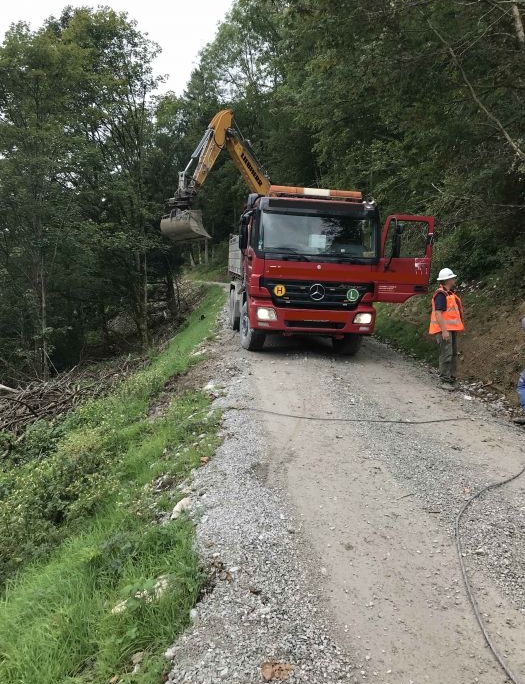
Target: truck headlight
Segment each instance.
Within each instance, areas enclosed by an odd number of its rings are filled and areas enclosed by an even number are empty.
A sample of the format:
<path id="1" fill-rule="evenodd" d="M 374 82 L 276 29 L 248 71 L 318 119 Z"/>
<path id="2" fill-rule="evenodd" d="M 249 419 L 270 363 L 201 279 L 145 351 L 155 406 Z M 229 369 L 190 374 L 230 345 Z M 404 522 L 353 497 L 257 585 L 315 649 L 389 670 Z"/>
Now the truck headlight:
<path id="1" fill-rule="evenodd" d="M 373 317 L 371 313 L 358 313 L 354 318 L 353 322 L 354 324 L 365 325 L 371 324 L 372 322 Z"/>
<path id="2" fill-rule="evenodd" d="M 277 320 L 277 316 L 275 311 L 273 308 L 265 307 L 257 307 L 257 316 L 258 320 L 263 321 L 273 321 Z"/>

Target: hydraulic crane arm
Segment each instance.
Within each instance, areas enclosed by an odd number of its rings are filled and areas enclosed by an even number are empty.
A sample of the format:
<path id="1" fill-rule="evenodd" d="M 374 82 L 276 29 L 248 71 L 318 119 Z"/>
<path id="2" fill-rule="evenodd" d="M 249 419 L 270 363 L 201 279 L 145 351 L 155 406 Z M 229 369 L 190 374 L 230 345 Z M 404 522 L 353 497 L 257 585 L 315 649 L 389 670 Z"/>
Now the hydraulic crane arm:
<path id="1" fill-rule="evenodd" d="M 179 184 L 175 197 L 169 200 L 170 206 L 180 210 L 190 209 L 195 196 L 203 184 L 214 165 L 221 151 L 226 148 L 235 164 L 252 192 L 260 194 L 268 194 L 270 187 L 270 181 L 247 140 L 246 141 L 235 127 L 232 110 L 226 109 L 217 113 L 210 123 L 203 137 L 194 151 L 186 168 L 179 175 Z M 190 170 L 197 159 L 194 173 L 190 175 Z"/>

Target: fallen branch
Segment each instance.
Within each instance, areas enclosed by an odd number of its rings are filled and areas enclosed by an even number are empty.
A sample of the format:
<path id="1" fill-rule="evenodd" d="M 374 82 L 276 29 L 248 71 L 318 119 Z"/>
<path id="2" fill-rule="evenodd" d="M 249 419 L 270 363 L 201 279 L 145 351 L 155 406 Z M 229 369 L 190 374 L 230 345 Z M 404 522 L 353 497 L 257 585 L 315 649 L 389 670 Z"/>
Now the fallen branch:
<path id="1" fill-rule="evenodd" d="M 21 388 L 15 389 L 0 385 L 4 393 L 0 393 L 0 431 L 8 432 L 18 437 L 23 435 L 27 427 L 38 420 L 53 420 L 68 413 L 81 402 L 91 398 L 105 395 L 117 383 L 121 381 L 140 368 L 147 364 L 147 359 L 133 359 L 126 357 L 116 362 L 110 367 L 76 367 L 46 382 L 32 382 Z"/>
<path id="2" fill-rule="evenodd" d="M 22 400 L 15 397 L 8 396 L 3 398 L 5 400 L 14 402 L 24 406 L 25 407 L 37 418 L 39 418 L 39 416 L 33 408 L 26 402 Z"/>
<path id="3" fill-rule="evenodd" d="M 4 385 L 0 384 L 0 391 L 6 392 L 17 393 L 17 390 Z"/>

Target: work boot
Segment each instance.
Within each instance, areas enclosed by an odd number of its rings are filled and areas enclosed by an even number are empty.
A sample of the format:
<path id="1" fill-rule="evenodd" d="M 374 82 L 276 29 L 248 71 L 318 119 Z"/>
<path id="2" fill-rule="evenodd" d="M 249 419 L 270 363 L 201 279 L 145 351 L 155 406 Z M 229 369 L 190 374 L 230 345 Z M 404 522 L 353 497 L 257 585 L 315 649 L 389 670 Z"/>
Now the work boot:
<path id="1" fill-rule="evenodd" d="M 451 392 L 455 391 L 455 387 L 453 383 L 445 381 L 441 381 L 440 388 L 447 391 Z"/>
<path id="2" fill-rule="evenodd" d="M 513 418 L 513 423 L 517 425 L 525 426 L 525 413 L 524 415 L 520 415 Z"/>

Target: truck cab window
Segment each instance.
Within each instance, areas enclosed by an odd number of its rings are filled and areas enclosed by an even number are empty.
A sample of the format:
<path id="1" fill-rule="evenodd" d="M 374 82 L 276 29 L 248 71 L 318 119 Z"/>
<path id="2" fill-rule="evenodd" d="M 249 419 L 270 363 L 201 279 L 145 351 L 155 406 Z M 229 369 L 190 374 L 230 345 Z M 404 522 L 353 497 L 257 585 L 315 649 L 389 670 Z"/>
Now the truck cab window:
<path id="1" fill-rule="evenodd" d="M 401 236 L 401 245 L 400 258 L 424 258 L 426 253 L 427 246 L 428 224 L 422 221 L 401 221 L 400 219 L 399 223 L 404 225 L 404 230 Z M 396 228 L 396 221 L 391 221 L 388 230 L 385 246 L 385 257 L 389 258 L 392 253 L 393 244 Z"/>
<path id="2" fill-rule="evenodd" d="M 266 211 L 262 212 L 262 225 L 258 243 L 260 250 L 293 250 L 305 255 L 320 256 L 373 258 L 377 257 L 377 226 L 375 218 L 354 216 L 348 214 L 330 215 L 299 213 L 284 213 Z"/>

